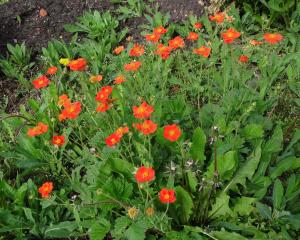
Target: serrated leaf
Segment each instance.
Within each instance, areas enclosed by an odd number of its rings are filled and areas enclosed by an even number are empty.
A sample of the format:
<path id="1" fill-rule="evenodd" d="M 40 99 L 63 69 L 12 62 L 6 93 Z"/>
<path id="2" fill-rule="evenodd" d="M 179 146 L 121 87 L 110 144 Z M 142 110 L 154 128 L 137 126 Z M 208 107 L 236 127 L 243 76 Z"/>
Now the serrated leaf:
<path id="1" fill-rule="evenodd" d="M 215 205 L 214 203 L 210 212 L 209 211 L 209 216 L 213 218 L 216 218 L 220 216 L 232 215 L 232 211 L 229 207 L 229 202 L 230 198 L 226 193 L 222 192 L 216 199 Z"/>
<path id="2" fill-rule="evenodd" d="M 129 240 L 144 240 L 145 238 L 145 233 L 148 227 L 146 223 L 142 221 L 141 221 L 133 223 L 125 232 L 125 234 L 124 236 Z"/>
<path id="3" fill-rule="evenodd" d="M 253 211 L 253 207 L 252 205 L 255 201 L 256 200 L 255 198 L 245 197 L 241 197 L 236 199 L 236 202 L 233 208 L 233 211 L 237 213 L 242 216 L 247 216 Z"/>
<path id="4" fill-rule="evenodd" d="M 77 221 L 66 221 L 56 224 L 52 225 L 47 227 L 44 233 L 45 237 L 52 238 L 65 238 L 70 237 L 71 233 L 76 229 L 78 225 L 76 222 Z"/>
<path id="5" fill-rule="evenodd" d="M 90 228 L 89 233 L 90 240 L 103 240 L 109 231 L 110 229 L 110 222 L 103 218 L 100 219 L 95 221 L 97 222 Z"/>

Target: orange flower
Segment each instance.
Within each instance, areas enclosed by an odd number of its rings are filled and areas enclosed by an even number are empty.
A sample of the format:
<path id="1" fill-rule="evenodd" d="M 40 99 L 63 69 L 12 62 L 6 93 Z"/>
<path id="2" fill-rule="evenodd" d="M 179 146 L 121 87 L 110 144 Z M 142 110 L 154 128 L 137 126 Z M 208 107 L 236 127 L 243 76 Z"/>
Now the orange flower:
<path id="1" fill-rule="evenodd" d="M 143 167 L 138 168 L 138 169 L 135 175 L 135 178 L 138 183 L 143 183 L 152 181 L 155 177 L 155 172 L 153 168 L 149 167 L 141 166 Z"/>
<path id="2" fill-rule="evenodd" d="M 157 51 L 156 49 L 155 54 L 161 56 L 162 59 L 167 59 L 169 56 L 172 50 L 172 48 L 168 46 L 162 45 L 164 44 L 159 44 L 157 47 Z"/>
<path id="3" fill-rule="evenodd" d="M 47 74 L 52 75 L 56 74 L 56 73 L 58 69 L 58 68 L 54 66 L 50 67 L 49 67 L 47 71 Z"/>
<path id="4" fill-rule="evenodd" d="M 114 133 L 110 135 L 105 139 L 106 144 L 108 147 L 112 147 L 116 145 L 121 139 L 121 136 L 115 133 Z"/>
<path id="5" fill-rule="evenodd" d="M 260 45 L 264 43 L 263 42 L 255 40 L 250 40 L 250 42 L 249 43 L 254 46 Z"/>
<path id="6" fill-rule="evenodd" d="M 172 142 L 177 141 L 180 136 L 181 136 L 181 131 L 179 127 L 175 124 L 171 124 L 173 125 L 168 125 L 164 127 L 164 132 L 163 134 L 165 139 L 167 139 L 171 141 Z"/>
<path id="7" fill-rule="evenodd" d="M 103 101 L 98 103 L 98 107 L 96 109 L 97 112 L 105 112 L 110 109 L 110 107 L 108 103 L 109 102 Z"/>
<path id="8" fill-rule="evenodd" d="M 233 42 L 235 39 L 240 37 L 241 33 L 236 31 L 235 29 L 231 28 L 230 28 L 225 32 L 221 34 L 221 35 L 225 43 L 229 44 Z"/>
<path id="9" fill-rule="evenodd" d="M 71 102 L 69 98 L 66 94 L 64 94 L 60 96 L 59 97 L 58 105 L 59 107 L 63 106 L 65 107 L 71 104 Z"/>
<path id="10" fill-rule="evenodd" d="M 37 125 L 37 126 L 34 127 L 29 129 L 27 133 L 28 136 L 33 137 L 46 133 L 48 130 L 48 125 L 45 124 L 41 122 L 40 121 Z"/>
<path id="11" fill-rule="evenodd" d="M 150 120 L 146 120 L 142 123 L 137 123 L 133 125 L 136 129 L 145 135 L 148 135 L 154 133 L 157 129 L 157 124 L 156 124 Z"/>
<path id="12" fill-rule="evenodd" d="M 124 127 L 119 127 L 115 132 L 115 134 L 120 135 L 118 136 L 123 137 L 123 135 L 129 132 L 129 128 L 126 126 Z"/>
<path id="13" fill-rule="evenodd" d="M 103 77 L 102 75 L 97 75 L 95 76 L 91 76 L 89 80 L 90 80 L 91 83 L 94 83 L 102 81 Z"/>
<path id="14" fill-rule="evenodd" d="M 194 25 L 194 28 L 197 29 L 201 29 L 202 28 L 202 24 L 200 22 L 196 22 Z"/>
<path id="15" fill-rule="evenodd" d="M 138 119 L 149 118 L 154 110 L 153 106 L 149 105 L 145 102 L 144 102 L 139 106 L 133 106 L 133 113 L 134 117 Z"/>
<path id="16" fill-rule="evenodd" d="M 136 71 L 140 68 L 141 64 L 141 62 L 137 61 L 133 61 L 128 64 L 125 64 L 124 67 L 125 71 Z"/>
<path id="17" fill-rule="evenodd" d="M 121 75 L 117 76 L 114 80 L 114 84 L 120 84 L 126 81 L 125 76 L 124 75 Z"/>
<path id="18" fill-rule="evenodd" d="M 204 46 L 200 46 L 202 47 L 193 50 L 193 53 L 200 55 L 201 55 L 206 58 L 209 57 L 209 56 L 211 52 L 211 48 L 206 47 Z"/>
<path id="19" fill-rule="evenodd" d="M 153 33 L 157 35 L 162 35 L 166 33 L 167 33 L 168 30 L 163 27 L 164 26 L 161 26 L 154 28 Z"/>
<path id="20" fill-rule="evenodd" d="M 69 68 L 74 71 L 84 71 L 86 69 L 87 61 L 83 58 L 78 58 L 80 59 L 73 60 L 68 63 Z"/>
<path id="21" fill-rule="evenodd" d="M 114 54 L 119 55 L 123 50 L 124 52 L 125 47 L 124 49 L 124 46 L 119 46 L 115 48 L 113 52 Z"/>
<path id="22" fill-rule="evenodd" d="M 142 46 L 138 44 L 134 44 L 133 48 L 131 48 L 129 52 L 129 56 L 134 57 L 138 57 L 143 55 L 145 51 L 143 46 Z"/>
<path id="23" fill-rule="evenodd" d="M 263 35 L 264 39 L 264 40 L 271 44 L 275 44 L 283 40 L 283 36 L 281 34 L 277 33 L 267 33 Z"/>
<path id="24" fill-rule="evenodd" d="M 53 136 L 52 140 L 52 144 L 54 145 L 61 146 L 65 143 L 65 138 L 66 137 L 62 136 L 56 135 L 58 136 Z"/>
<path id="25" fill-rule="evenodd" d="M 245 55 L 241 55 L 239 58 L 239 61 L 242 63 L 247 63 L 249 59 L 249 57 Z"/>
<path id="26" fill-rule="evenodd" d="M 43 75 L 34 80 L 32 82 L 36 90 L 37 89 L 43 88 L 49 85 L 50 84 L 50 80 L 45 76 Z"/>
<path id="27" fill-rule="evenodd" d="M 51 182 L 46 182 L 38 189 L 40 190 L 38 190 L 41 195 L 42 198 L 48 198 L 53 189 L 53 183 Z"/>
<path id="28" fill-rule="evenodd" d="M 178 36 L 170 40 L 169 41 L 169 45 L 172 49 L 183 48 L 185 45 L 184 40 L 179 36 Z"/>
<path id="29" fill-rule="evenodd" d="M 159 198 L 162 203 L 174 203 L 176 201 L 175 192 L 173 189 L 169 189 L 163 188 L 159 193 Z"/>
<path id="30" fill-rule="evenodd" d="M 194 32 L 190 32 L 187 38 L 187 40 L 194 41 L 198 40 L 199 36 L 198 34 Z"/>
<path id="31" fill-rule="evenodd" d="M 156 43 L 159 41 L 160 37 L 160 35 L 158 34 L 153 34 L 155 33 L 151 34 L 147 34 L 145 35 L 146 41 Z"/>
<path id="32" fill-rule="evenodd" d="M 100 91 L 97 93 L 96 98 L 95 96 L 96 101 L 102 102 L 106 102 L 108 100 L 109 96 L 112 92 L 113 88 L 110 86 L 106 86 L 102 87 Z"/>
<path id="33" fill-rule="evenodd" d="M 220 12 L 218 13 L 217 13 L 214 15 L 209 17 L 210 20 L 216 22 L 218 24 L 224 23 L 223 22 L 225 17 L 224 13 Z"/>
<path id="34" fill-rule="evenodd" d="M 66 107 L 62 110 L 60 116 L 59 114 L 59 119 L 60 121 L 68 119 L 75 119 L 80 114 L 81 110 L 81 103 L 79 102 L 76 102 L 72 103 L 68 104 L 70 105 L 64 106 Z"/>

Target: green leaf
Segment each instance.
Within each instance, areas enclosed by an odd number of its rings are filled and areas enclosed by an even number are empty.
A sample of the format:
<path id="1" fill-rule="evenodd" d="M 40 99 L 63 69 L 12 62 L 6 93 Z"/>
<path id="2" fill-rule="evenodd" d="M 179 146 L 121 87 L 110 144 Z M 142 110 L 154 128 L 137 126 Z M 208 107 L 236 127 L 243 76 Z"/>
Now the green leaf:
<path id="1" fill-rule="evenodd" d="M 263 149 L 264 152 L 272 153 L 276 153 L 282 150 L 283 134 L 281 127 L 278 124 L 275 129 L 273 134 L 271 138 L 265 145 Z"/>
<path id="2" fill-rule="evenodd" d="M 283 197 L 284 191 L 283 186 L 280 180 L 278 179 L 276 179 L 273 190 L 272 201 L 273 199 L 273 205 L 275 209 L 280 210 L 281 208 L 282 203 L 283 201 Z"/>
<path id="3" fill-rule="evenodd" d="M 222 240 L 248 240 L 248 238 L 246 238 L 239 234 L 234 232 L 220 231 L 214 231 L 213 233 L 212 231 L 212 235 L 217 238 L 215 239 Z"/>
<path id="4" fill-rule="evenodd" d="M 198 185 L 198 180 L 194 172 L 189 172 L 187 173 L 188 183 L 190 188 L 192 192 L 195 192 L 196 191 L 197 183 Z"/>
<path id="5" fill-rule="evenodd" d="M 146 223 L 142 221 L 141 221 L 133 223 L 128 229 L 127 229 L 125 233 L 125 237 L 129 240 L 144 240 L 145 238 L 145 233 L 148 227 Z"/>
<path id="6" fill-rule="evenodd" d="M 252 205 L 255 201 L 256 200 L 255 198 L 245 197 L 240 197 L 242 198 L 237 198 L 237 200 L 234 206 L 233 211 L 237 213 L 242 216 L 247 216 L 252 212 L 254 207 Z"/>
<path id="7" fill-rule="evenodd" d="M 230 151 L 225 154 L 225 155 L 218 159 L 218 168 L 221 179 L 227 179 L 231 178 L 232 175 L 235 167 L 237 163 L 237 152 L 235 151 Z"/>
<path id="8" fill-rule="evenodd" d="M 183 187 L 179 186 L 178 185 L 175 189 L 176 193 L 176 200 L 175 204 L 174 204 L 178 211 L 178 214 L 180 218 L 182 223 L 184 223 L 188 222 L 189 219 L 191 214 L 192 214 L 193 205 L 193 201 L 190 195 Z"/>
<path id="9" fill-rule="evenodd" d="M 272 218 L 272 214 L 271 207 L 268 206 L 259 202 L 257 202 L 256 205 L 256 207 L 263 218 L 266 219 L 271 220 Z"/>
<path id="10" fill-rule="evenodd" d="M 216 218 L 220 216 L 232 215 L 232 211 L 229 207 L 229 203 L 230 197 L 224 192 L 222 192 L 216 199 L 215 205 L 214 203 L 210 212 L 209 211 L 209 216 L 213 218 Z"/>
<path id="11" fill-rule="evenodd" d="M 110 222 L 103 218 L 102 218 L 98 220 L 97 220 L 95 224 L 89 229 L 89 236 L 90 240 L 103 240 L 109 231 L 110 229 Z"/>
<path id="12" fill-rule="evenodd" d="M 205 151 L 206 137 L 205 133 L 204 132 L 199 126 L 193 133 L 192 142 L 191 152 L 190 153 L 193 159 L 194 160 L 199 161 L 202 165 L 205 159 L 206 159 L 204 151 Z"/>
<path id="13" fill-rule="evenodd" d="M 114 225 L 114 229 L 111 231 L 112 235 L 112 237 L 117 238 L 117 239 L 122 237 L 123 235 L 124 237 L 124 233 L 128 227 L 131 223 L 131 221 L 128 217 L 124 216 L 117 218 Z"/>
<path id="14" fill-rule="evenodd" d="M 228 184 L 225 188 L 224 191 L 225 192 L 230 189 L 231 189 L 237 185 L 237 184 L 241 184 L 244 186 L 245 186 L 246 178 L 251 179 L 254 174 L 257 167 L 259 163 L 261 156 L 261 140 L 257 145 L 254 152 L 252 154 L 246 161 L 239 169 L 236 173 L 232 180 Z"/>
<path id="15" fill-rule="evenodd" d="M 51 225 L 48 227 L 46 229 L 44 233 L 45 237 L 52 238 L 65 238 L 70 237 L 71 233 L 76 229 L 78 225 L 76 222 L 77 221 L 64 221 L 66 222 L 61 222 L 57 224 L 53 225 Z"/>
<path id="16" fill-rule="evenodd" d="M 264 133 L 263 126 L 258 124 L 250 124 L 248 125 L 244 128 L 243 133 L 246 139 L 252 139 L 259 138 L 263 137 Z"/>
<path id="17" fill-rule="evenodd" d="M 284 172 L 300 168 L 300 158 L 297 158 L 293 156 L 282 159 L 277 165 L 276 165 L 274 169 L 272 169 L 270 176 L 273 179 L 277 178 L 277 177 L 282 175 Z"/>

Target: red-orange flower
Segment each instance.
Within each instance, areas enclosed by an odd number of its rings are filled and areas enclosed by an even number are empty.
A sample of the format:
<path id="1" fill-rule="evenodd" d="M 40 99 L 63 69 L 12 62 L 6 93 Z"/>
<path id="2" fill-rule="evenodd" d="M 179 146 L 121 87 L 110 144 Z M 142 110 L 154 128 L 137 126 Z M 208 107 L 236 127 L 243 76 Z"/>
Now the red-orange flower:
<path id="1" fill-rule="evenodd" d="M 114 84 L 120 84 L 126 81 L 125 76 L 124 75 L 121 75 L 117 76 L 114 80 Z"/>
<path id="2" fill-rule="evenodd" d="M 222 33 L 221 35 L 225 43 L 229 44 L 232 43 L 235 39 L 240 37 L 241 33 L 232 28 L 229 28 L 227 31 Z"/>
<path id="3" fill-rule="evenodd" d="M 73 60 L 68 63 L 69 68 L 74 71 L 84 71 L 86 69 L 87 61 L 83 58 L 78 58 L 80 59 Z"/>
<path id="4" fill-rule="evenodd" d="M 241 55 L 239 58 L 239 61 L 242 63 L 247 63 L 249 59 L 249 57 L 245 55 Z"/>
<path id="5" fill-rule="evenodd" d="M 133 61 L 129 63 L 124 65 L 124 69 L 127 71 L 136 71 L 140 68 L 141 64 L 141 62 L 137 61 Z"/>
<path id="6" fill-rule="evenodd" d="M 103 76 L 101 75 L 94 75 L 96 76 L 91 76 L 89 80 L 90 80 L 91 83 L 94 83 L 99 82 L 103 80 Z"/>
<path id="7" fill-rule="evenodd" d="M 62 146 L 65 142 L 65 138 L 64 136 L 56 135 L 57 136 L 53 136 L 52 139 L 52 143 L 53 145 Z"/>
<path id="8" fill-rule="evenodd" d="M 225 16 L 224 13 L 220 12 L 218 13 L 217 13 L 214 15 L 209 17 L 210 20 L 216 22 L 217 24 L 221 24 L 224 20 Z"/>
<path id="9" fill-rule="evenodd" d="M 59 120 L 62 121 L 68 119 L 75 119 L 80 114 L 81 110 L 81 103 L 79 102 L 76 102 L 72 103 L 68 104 L 70 105 L 64 106 L 66 107 L 62 110 L 60 115 L 59 116 Z"/>
<path id="10" fill-rule="evenodd" d="M 41 122 L 40 122 L 34 127 L 29 129 L 27 133 L 28 136 L 33 137 L 46 133 L 48 130 L 48 125 L 45 124 Z"/>
<path id="11" fill-rule="evenodd" d="M 166 33 L 167 33 L 168 30 L 162 26 L 160 26 L 155 28 L 154 27 L 153 33 L 157 35 L 162 35 Z"/>
<path id="12" fill-rule="evenodd" d="M 50 67 L 49 67 L 47 71 L 47 74 L 52 75 L 56 74 L 56 73 L 58 69 L 58 68 L 54 66 Z"/>
<path id="13" fill-rule="evenodd" d="M 110 104 L 109 106 L 108 102 L 104 101 L 101 102 L 101 100 L 98 104 L 98 107 L 96 109 L 97 112 L 105 112 L 110 109 Z"/>
<path id="14" fill-rule="evenodd" d="M 159 41 L 160 37 L 160 35 L 158 34 L 153 34 L 155 33 L 151 34 L 147 34 L 145 35 L 146 41 L 156 43 Z"/>
<path id="15" fill-rule="evenodd" d="M 196 22 L 194 25 L 194 28 L 197 29 L 201 29 L 202 28 L 202 24 L 200 22 Z"/>
<path id="16" fill-rule="evenodd" d="M 283 40 L 283 36 L 281 34 L 277 33 L 265 33 L 267 34 L 263 34 L 265 35 L 263 36 L 265 40 L 266 41 L 271 44 L 275 44 Z"/>
<path id="17" fill-rule="evenodd" d="M 194 32 L 190 32 L 187 38 L 187 40 L 194 41 L 198 40 L 199 36 L 198 34 Z"/>
<path id="18" fill-rule="evenodd" d="M 142 183 L 149 182 L 153 180 L 154 180 L 155 176 L 155 172 L 153 168 L 149 167 L 141 166 L 143 167 L 138 168 L 138 169 L 135 175 L 135 178 L 138 183 Z"/>
<path id="19" fill-rule="evenodd" d="M 169 189 L 163 188 L 159 193 L 159 198 L 162 203 L 174 203 L 176 200 L 175 191 L 173 189 Z"/>
<path id="20" fill-rule="evenodd" d="M 34 80 L 32 82 L 36 90 L 37 89 L 43 88 L 49 85 L 50 84 L 50 80 L 45 76 L 43 75 Z"/>
<path id="21" fill-rule="evenodd" d="M 102 87 L 100 91 L 97 93 L 96 98 L 95 96 L 96 101 L 102 102 L 106 102 L 107 101 L 109 97 L 112 92 L 113 88 L 110 86 L 106 86 Z"/>
<path id="22" fill-rule="evenodd" d="M 53 189 L 53 183 L 51 182 L 46 182 L 38 189 L 40 190 L 38 190 L 42 198 L 48 198 Z"/>
<path id="23" fill-rule="evenodd" d="M 209 57 L 209 56 L 211 52 L 211 48 L 206 47 L 204 46 L 200 46 L 202 47 L 193 50 L 193 53 L 200 55 L 201 55 L 206 58 Z"/>
<path id="24" fill-rule="evenodd" d="M 161 56 L 162 59 L 167 59 L 169 57 L 172 50 L 172 48 L 168 46 L 162 45 L 164 44 L 159 44 L 157 47 L 157 51 L 156 49 L 155 54 Z"/>
<path id="25" fill-rule="evenodd" d="M 142 123 L 137 123 L 132 125 L 139 131 L 145 135 L 148 135 L 154 133 L 157 129 L 157 124 L 156 124 L 152 121 L 150 120 L 146 120 Z"/>
<path id="26" fill-rule="evenodd" d="M 66 94 L 64 94 L 60 96 L 59 97 L 58 105 L 59 107 L 63 106 L 65 107 L 71 104 L 71 102 L 69 98 Z"/>
<path id="27" fill-rule="evenodd" d="M 170 40 L 169 41 L 169 45 L 172 49 L 183 48 L 185 45 L 184 40 L 179 36 L 178 36 Z"/>
<path id="28" fill-rule="evenodd" d="M 131 48 L 129 52 L 129 56 L 134 57 L 138 57 L 143 55 L 145 51 L 144 47 L 143 46 L 138 44 L 134 44 L 133 48 Z"/>
<path id="29" fill-rule="evenodd" d="M 254 46 L 260 45 L 264 43 L 263 42 L 256 40 L 250 40 L 250 42 L 249 43 Z"/>
<path id="30" fill-rule="evenodd" d="M 123 137 L 123 135 L 129 132 L 129 128 L 126 126 L 122 127 L 119 127 L 115 132 L 115 134 L 120 135 L 118 136 Z"/>
<path id="31" fill-rule="evenodd" d="M 121 139 L 121 136 L 115 133 L 114 133 L 110 135 L 105 139 L 106 144 L 108 147 L 112 147 L 116 145 Z"/>
<path id="32" fill-rule="evenodd" d="M 154 110 L 153 106 L 149 105 L 145 102 L 144 102 L 139 106 L 133 106 L 133 113 L 134 117 L 138 119 L 149 118 Z"/>
<path id="33" fill-rule="evenodd" d="M 163 131 L 164 138 L 165 138 L 171 141 L 172 142 L 177 141 L 180 136 L 181 136 L 181 131 L 179 127 L 175 124 L 171 124 L 173 125 L 168 125 L 164 127 L 164 133 Z"/>
<path id="34" fill-rule="evenodd" d="M 119 55 L 123 50 L 124 52 L 125 47 L 124 49 L 124 46 L 119 46 L 115 48 L 113 52 L 114 54 Z"/>

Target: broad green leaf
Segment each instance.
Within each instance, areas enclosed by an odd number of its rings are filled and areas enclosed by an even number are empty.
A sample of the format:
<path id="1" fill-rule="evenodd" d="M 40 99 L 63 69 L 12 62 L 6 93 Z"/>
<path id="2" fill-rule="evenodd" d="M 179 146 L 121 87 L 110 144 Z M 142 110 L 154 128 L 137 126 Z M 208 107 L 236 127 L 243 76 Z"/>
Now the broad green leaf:
<path id="1" fill-rule="evenodd" d="M 248 125 L 244 128 L 243 133 L 246 139 L 252 139 L 259 138 L 263 137 L 264 133 L 263 126 L 258 124 L 250 124 Z"/>
<path id="2" fill-rule="evenodd" d="M 178 212 L 178 215 L 181 220 L 182 223 L 184 223 L 188 222 L 189 219 L 191 214 L 192 214 L 193 205 L 193 201 L 190 195 L 183 187 L 179 186 L 178 185 L 175 189 L 176 195 L 176 201 L 174 204 Z"/>
<path id="3" fill-rule="evenodd" d="M 217 196 L 216 201 L 213 205 L 211 211 L 209 212 L 209 216 L 213 218 L 216 218 L 220 216 L 232 215 L 233 212 L 232 211 L 229 207 L 229 203 L 230 197 L 224 192 L 223 192 L 218 195 L 220 196 Z"/>
<path id="4" fill-rule="evenodd" d="M 254 207 L 251 205 L 255 202 L 256 198 L 244 197 L 245 196 L 238 198 L 237 197 L 236 202 L 233 208 L 233 211 L 237 213 L 242 216 L 248 216 L 252 212 Z"/>
<path id="5" fill-rule="evenodd" d="M 246 238 L 239 234 L 234 232 L 220 231 L 215 231 L 211 233 L 215 238 L 216 236 L 216 239 L 221 240 L 248 240 L 248 238 Z"/>
<path id="6" fill-rule="evenodd" d="M 274 169 L 271 170 L 270 178 L 274 179 L 282 175 L 284 172 L 297 169 L 300 168 L 300 158 L 297 158 L 292 156 L 283 159 L 276 165 Z"/>
<path id="7" fill-rule="evenodd" d="M 280 180 L 278 179 L 276 179 L 273 190 L 272 201 L 273 199 L 273 205 L 275 209 L 280 210 L 282 205 L 284 192 L 283 186 Z"/>
<path id="8" fill-rule="evenodd" d="M 100 219 L 95 221 L 97 222 L 90 228 L 89 233 L 90 240 L 101 240 L 105 239 L 106 234 L 109 232 L 110 228 L 110 222 L 103 218 Z"/>
<path id="9" fill-rule="evenodd" d="M 194 172 L 189 172 L 187 173 L 188 183 L 190 188 L 193 193 L 194 191 L 195 193 L 196 189 L 198 182 L 197 177 L 196 177 Z"/>
<path id="10" fill-rule="evenodd" d="M 251 179 L 259 163 L 261 155 L 261 140 L 256 147 L 255 150 L 246 161 L 238 170 L 232 180 L 228 184 L 225 188 L 224 191 L 225 192 L 230 189 L 231 189 L 237 185 L 237 184 L 241 184 L 244 186 L 245 186 L 246 178 Z"/>
<path id="11" fill-rule="evenodd" d="M 200 164 L 204 164 L 203 163 L 206 157 L 205 156 L 205 152 L 206 136 L 203 130 L 199 127 L 194 131 L 192 139 L 191 155 L 194 160 L 199 161 Z"/>
<path id="12" fill-rule="evenodd" d="M 235 167 L 237 163 L 237 155 L 236 151 L 230 151 L 225 154 L 225 155 L 218 159 L 218 169 L 221 179 L 229 179 L 232 175 Z"/>
<path id="13" fill-rule="evenodd" d="M 271 207 L 268 206 L 259 202 L 257 202 L 256 205 L 256 207 L 261 215 L 264 219 L 271 220 L 272 218 L 272 214 Z"/>
<path id="14" fill-rule="evenodd" d="M 125 232 L 124 236 L 129 240 L 133 239 L 136 240 L 144 240 L 145 238 L 145 233 L 148 227 L 146 223 L 144 221 L 140 221 L 132 224 Z"/>
<path id="15" fill-rule="evenodd" d="M 44 233 L 45 237 L 52 238 L 65 238 L 70 237 L 71 233 L 76 229 L 78 225 L 77 225 L 76 221 L 64 221 L 66 222 L 61 222 L 57 224 L 51 225 L 47 227 Z"/>

